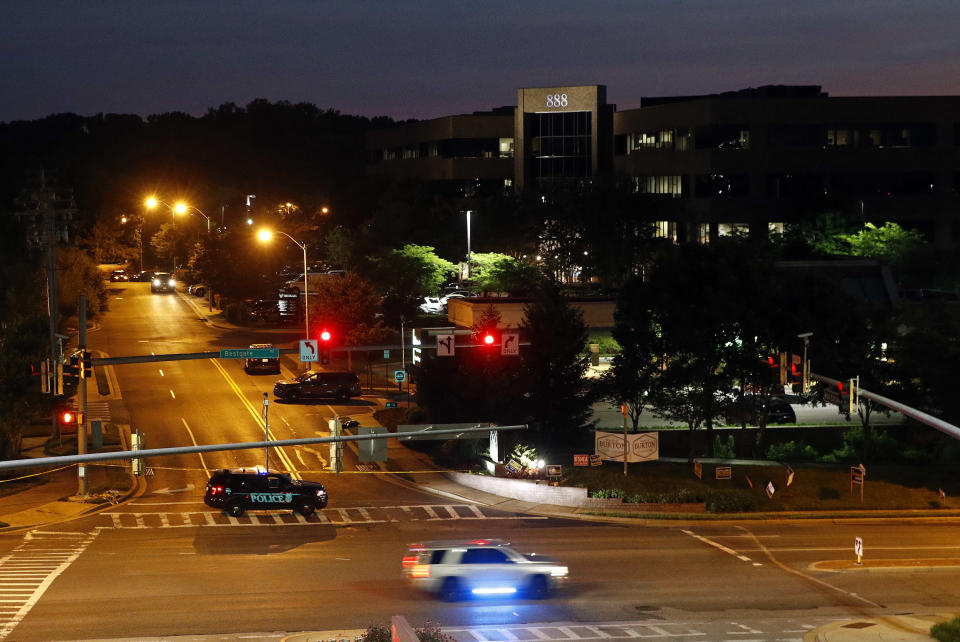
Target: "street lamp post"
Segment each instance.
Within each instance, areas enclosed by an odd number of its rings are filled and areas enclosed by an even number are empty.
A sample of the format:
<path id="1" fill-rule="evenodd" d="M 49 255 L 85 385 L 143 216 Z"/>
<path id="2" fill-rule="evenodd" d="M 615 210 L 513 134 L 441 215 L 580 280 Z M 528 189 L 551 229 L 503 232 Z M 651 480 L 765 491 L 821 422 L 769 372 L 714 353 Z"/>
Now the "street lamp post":
<path id="1" fill-rule="evenodd" d="M 154 209 L 159 203 L 171 208 L 172 223 L 175 228 L 175 219 L 178 207 L 182 206 L 182 204 L 171 205 L 162 200 L 155 197 L 150 197 L 145 200 L 145 204 L 148 209 Z M 174 248 L 174 252 L 172 252 L 173 268 L 174 274 L 176 270 L 175 243 L 171 243 Z"/>
<path id="2" fill-rule="evenodd" d="M 469 280 L 470 277 L 470 272 L 472 256 L 471 249 L 471 218 L 472 210 L 466 210 L 466 219 L 467 241 L 467 266 L 466 275 Z"/>
<path id="3" fill-rule="evenodd" d="M 307 258 L 307 244 L 299 242 L 285 232 L 279 230 L 276 232 L 285 236 L 302 250 L 303 254 L 304 286 L 304 306 L 305 328 L 305 339 L 310 339 L 309 330 L 308 281 Z M 263 229 L 258 232 L 258 237 L 261 242 L 269 242 L 273 234 L 272 230 Z"/>
<path id="4" fill-rule="evenodd" d="M 209 234 L 211 227 L 211 220 L 209 216 L 208 216 L 196 207 L 182 203 L 177 203 L 177 213 L 185 213 L 188 209 L 194 211 L 202 216 L 206 219 L 207 225 L 207 233 Z"/>

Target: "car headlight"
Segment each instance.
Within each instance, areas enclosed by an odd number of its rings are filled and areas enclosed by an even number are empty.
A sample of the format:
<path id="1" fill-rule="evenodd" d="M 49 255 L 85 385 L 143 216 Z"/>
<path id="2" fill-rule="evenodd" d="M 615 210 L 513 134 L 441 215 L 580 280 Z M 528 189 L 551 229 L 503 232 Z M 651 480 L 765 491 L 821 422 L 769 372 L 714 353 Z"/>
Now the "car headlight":
<path id="1" fill-rule="evenodd" d="M 568 567 L 555 567 L 550 569 L 551 576 L 556 577 L 566 577 L 568 573 Z"/>
<path id="2" fill-rule="evenodd" d="M 153 285 L 158 286 L 160 285 L 160 280 L 158 279 L 154 279 L 153 281 Z"/>
<path id="3" fill-rule="evenodd" d="M 175 287 L 176 283 L 177 282 L 173 279 L 170 279 L 168 283 L 169 286 L 171 287 Z"/>

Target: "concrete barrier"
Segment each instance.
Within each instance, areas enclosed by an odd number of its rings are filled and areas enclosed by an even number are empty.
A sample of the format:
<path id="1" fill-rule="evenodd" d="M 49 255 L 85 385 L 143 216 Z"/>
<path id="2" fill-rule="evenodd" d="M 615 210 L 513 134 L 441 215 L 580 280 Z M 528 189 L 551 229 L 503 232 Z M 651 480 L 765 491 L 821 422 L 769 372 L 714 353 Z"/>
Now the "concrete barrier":
<path id="1" fill-rule="evenodd" d="M 539 484 L 532 480 L 513 479 L 453 472 L 444 473 L 448 479 L 458 484 L 500 496 L 537 503 L 573 507 L 581 507 L 587 499 L 587 489 L 583 488 L 556 486 L 551 486 L 544 482 Z"/>

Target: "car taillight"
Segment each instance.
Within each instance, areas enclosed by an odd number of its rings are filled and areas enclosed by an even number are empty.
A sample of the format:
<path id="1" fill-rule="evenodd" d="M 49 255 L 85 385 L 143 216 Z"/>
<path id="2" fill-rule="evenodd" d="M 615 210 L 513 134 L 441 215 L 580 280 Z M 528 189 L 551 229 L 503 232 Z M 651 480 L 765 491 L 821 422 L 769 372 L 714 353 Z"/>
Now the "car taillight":
<path id="1" fill-rule="evenodd" d="M 430 566 L 423 564 L 415 564 L 412 568 L 410 573 L 411 577 L 418 578 L 430 578 Z"/>
<path id="2" fill-rule="evenodd" d="M 210 488 L 210 491 L 212 495 L 216 495 L 224 492 L 224 487 L 220 486 L 214 486 Z"/>
<path id="3" fill-rule="evenodd" d="M 402 569 L 407 569 L 412 567 L 416 564 L 418 559 L 417 556 L 404 556 L 402 559 Z"/>

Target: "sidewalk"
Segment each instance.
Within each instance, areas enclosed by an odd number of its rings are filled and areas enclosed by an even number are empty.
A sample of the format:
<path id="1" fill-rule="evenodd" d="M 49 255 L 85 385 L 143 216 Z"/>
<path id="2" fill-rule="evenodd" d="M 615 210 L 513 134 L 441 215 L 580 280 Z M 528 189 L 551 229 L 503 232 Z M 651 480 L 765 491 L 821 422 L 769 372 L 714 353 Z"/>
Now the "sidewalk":
<path id="1" fill-rule="evenodd" d="M 832 623 L 806 633 L 803 638 L 803 642 L 860 642 L 883 641 L 911 642 L 935 639 L 929 633 L 930 628 L 938 622 L 954 618 L 952 614 L 940 615 L 902 615 L 880 618 L 860 618 L 850 621 Z"/>

